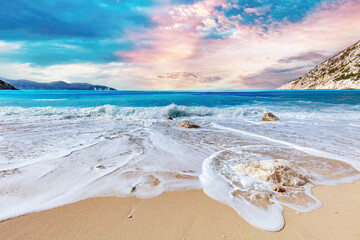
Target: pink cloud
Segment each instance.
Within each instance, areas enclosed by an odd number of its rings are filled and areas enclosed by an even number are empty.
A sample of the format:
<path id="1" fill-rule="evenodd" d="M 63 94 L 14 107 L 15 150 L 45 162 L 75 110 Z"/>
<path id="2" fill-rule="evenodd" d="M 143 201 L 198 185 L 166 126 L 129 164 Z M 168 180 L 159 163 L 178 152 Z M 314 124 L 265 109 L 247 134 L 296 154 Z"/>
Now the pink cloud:
<path id="1" fill-rule="evenodd" d="M 204 85 L 204 84 L 209 85 L 213 84 L 222 80 L 222 77 L 213 75 L 204 75 L 200 73 L 196 72 L 170 72 L 172 73 L 167 73 L 157 76 L 160 79 L 166 81 L 170 81 L 176 88 L 181 89 L 185 89 L 189 87 L 199 86 Z"/>
<path id="2" fill-rule="evenodd" d="M 244 11 L 249 14 L 250 13 L 258 13 L 258 9 L 256 8 L 245 8 Z"/>
<path id="3" fill-rule="evenodd" d="M 224 1 L 204 1 L 188 5 L 164 6 L 153 13 L 153 19 L 156 24 L 156 28 L 142 29 L 137 32 L 129 32 L 127 38 L 137 43 L 136 50 L 127 52 L 121 52 L 117 54 L 137 67 L 135 75 L 149 82 L 147 86 L 151 89 L 217 89 L 262 88 L 277 87 L 285 81 L 298 77 L 323 60 L 359 40 L 360 36 L 360 1 L 350 1 L 344 2 L 340 5 L 322 5 L 310 15 L 301 22 L 270 25 L 266 32 L 261 26 L 252 27 L 240 24 L 241 15 L 228 18 L 223 13 L 216 10 L 216 6 L 233 7 Z M 197 78 L 181 75 L 167 75 L 163 72 L 174 73 L 201 73 L 201 76 L 210 76 L 209 81 L 201 81 Z M 228 34 L 222 39 L 204 39 L 203 36 L 215 29 L 219 33 Z M 220 80 L 211 81 L 211 76 L 218 76 Z"/>
<path id="4" fill-rule="evenodd" d="M 127 52 L 120 52 L 116 53 L 127 61 L 136 62 L 171 62 L 184 60 L 196 56 L 201 50 L 203 42 L 202 37 L 204 33 L 213 31 L 222 32 L 227 31 L 234 26 L 242 27 L 237 23 L 242 18 L 240 14 L 230 19 L 226 17 L 224 12 L 216 10 L 216 7 L 230 8 L 233 5 L 224 0 L 207 0 L 202 2 L 197 2 L 191 5 L 176 5 L 174 6 L 168 5 L 156 10 L 152 18 L 158 27 L 142 30 L 138 32 L 129 32 L 126 38 L 138 43 L 136 50 Z"/>

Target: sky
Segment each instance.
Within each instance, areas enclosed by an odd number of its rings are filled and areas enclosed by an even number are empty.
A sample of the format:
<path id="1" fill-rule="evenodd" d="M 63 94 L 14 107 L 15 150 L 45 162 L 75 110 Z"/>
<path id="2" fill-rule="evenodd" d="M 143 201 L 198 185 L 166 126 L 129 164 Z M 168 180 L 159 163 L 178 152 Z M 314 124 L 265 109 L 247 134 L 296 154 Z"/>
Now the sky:
<path id="1" fill-rule="evenodd" d="M 154 0 L 0 0 L 0 77 L 12 79 L 25 79 L 43 82 L 57 81 L 82 82 L 105 85 L 125 90 L 225 90 L 248 89 L 273 89 L 304 74 L 323 61 L 360 40 L 360 0 Z"/>

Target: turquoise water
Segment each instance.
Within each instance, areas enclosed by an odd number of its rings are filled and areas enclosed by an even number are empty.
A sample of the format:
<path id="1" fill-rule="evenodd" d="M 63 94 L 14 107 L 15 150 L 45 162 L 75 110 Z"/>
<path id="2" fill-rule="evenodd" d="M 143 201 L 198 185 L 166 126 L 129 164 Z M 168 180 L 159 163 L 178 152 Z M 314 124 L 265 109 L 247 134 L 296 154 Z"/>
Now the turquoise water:
<path id="1" fill-rule="evenodd" d="M 344 91 L 328 90 L 324 91 L 320 90 L 314 91 L 253 91 L 231 92 L 191 92 L 169 91 L 48 91 L 44 90 L 38 91 L 32 91 L 4 91 L 0 92 L 0 106 L 42 107 L 44 106 L 61 107 L 90 107 L 107 105 L 111 105 L 127 107 L 146 107 L 165 106 L 173 104 L 184 106 L 226 107 L 240 105 L 251 105 L 262 106 L 268 104 L 279 106 L 286 104 L 304 105 L 304 103 L 343 104 L 356 105 L 360 104 L 360 90 L 348 90 Z"/>
<path id="2" fill-rule="evenodd" d="M 0 192 L 0 220 L 32 212 L 51 208 L 95 196 L 136 196 L 142 198 L 154 197 L 166 191 L 193 189 L 202 189 L 211 197 L 231 206 L 248 222 L 264 230 L 275 231 L 283 228 L 284 222 L 282 214 L 284 205 L 301 212 L 307 212 L 320 207 L 322 203 L 311 194 L 311 187 L 319 185 L 335 185 L 360 179 L 360 90 L 332 91 L 262 91 L 220 92 L 96 91 L 0 91 Z M 277 159 L 285 159 L 311 180 L 307 185 L 286 187 L 286 193 L 273 192 L 270 182 L 258 180 L 235 171 L 235 167 L 249 163 Z M 183 120 L 189 120 L 201 126 L 197 129 L 183 129 L 176 126 Z M 272 112 L 282 120 L 275 122 L 261 122 L 262 116 L 267 112 Z M 265 208 L 256 201 L 259 195 L 268 197 Z M 166 120 L 170 116 L 175 120 Z"/>

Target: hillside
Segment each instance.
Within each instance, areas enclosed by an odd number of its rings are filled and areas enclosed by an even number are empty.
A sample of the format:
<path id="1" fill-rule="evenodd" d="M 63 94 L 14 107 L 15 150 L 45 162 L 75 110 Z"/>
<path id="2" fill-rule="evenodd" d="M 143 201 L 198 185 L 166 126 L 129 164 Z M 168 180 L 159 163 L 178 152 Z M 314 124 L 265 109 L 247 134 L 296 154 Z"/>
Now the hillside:
<path id="1" fill-rule="evenodd" d="M 94 85 L 87 83 L 67 83 L 63 81 L 58 81 L 47 83 L 41 83 L 33 81 L 27 80 L 13 80 L 2 78 L 0 78 L 1 81 L 1 79 L 9 83 L 15 87 L 22 90 L 117 90 L 115 89 L 110 87 L 99 85 Z"/>
<path id="2" fill-rule="evenodd" d="M 0 79 L 0 90 L 18 90 L 10 84 L 6 82 L 5 82 Z"/>
<path id="3" fill-rule="evenodd" d="M 285 84 L 277 89 L 284 90 L 309 89 L 360 89 L 360 41 L 355 44 L 317 66 L 308 73 L 301 77 Z"/>

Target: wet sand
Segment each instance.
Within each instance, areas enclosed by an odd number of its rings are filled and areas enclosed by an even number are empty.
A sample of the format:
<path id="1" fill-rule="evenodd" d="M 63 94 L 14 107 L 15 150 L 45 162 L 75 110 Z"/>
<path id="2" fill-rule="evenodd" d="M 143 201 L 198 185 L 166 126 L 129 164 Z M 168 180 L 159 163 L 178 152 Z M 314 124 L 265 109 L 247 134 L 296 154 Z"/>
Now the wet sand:
<path id="1" fill-rule="evenodd" d="M 93 198 L 42 212 L 34 213 L 8 220 L 0 223 L 0 239 L 119 239 L 216 239 L 324 239 L 328 240 L 333 239 L 360 240 L 360 180 L 354 183 L 337 186 L 321 186 L 313 189 L 314 195 L 323 202 L 323 207 L 310 213 L 298 213 L 293 210 L 286 208 L 284 212 L 286 224 L 283 230 L 276 232 L 267 232 L 253 227 L 244 220 L 231 208 L 210 198 L 201 190 L 184 191 L 164 193 L 158 197 L 149 199 L 105 197 Z"/>

